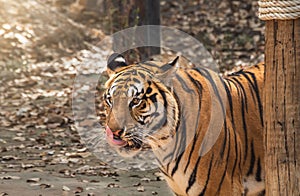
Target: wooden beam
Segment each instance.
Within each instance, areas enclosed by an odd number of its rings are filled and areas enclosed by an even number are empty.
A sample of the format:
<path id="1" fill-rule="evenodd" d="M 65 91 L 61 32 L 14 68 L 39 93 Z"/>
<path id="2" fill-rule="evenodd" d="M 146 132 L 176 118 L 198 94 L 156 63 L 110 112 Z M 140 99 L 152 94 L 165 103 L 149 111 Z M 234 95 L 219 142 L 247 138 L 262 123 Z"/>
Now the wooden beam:
<path id="1" fill-rule="evenodd" d="M 264 127 L 265 155 L 266 185 L 266 195 L 270 196 L 283 195 L 289 196 L 294 195 L 300 195 L 300 18 L 293 20 L 272 20 L 266 21 L 266 33 L 265 58 L 266 62 L 264 100 L 264 118 L 265 122 Z"/>

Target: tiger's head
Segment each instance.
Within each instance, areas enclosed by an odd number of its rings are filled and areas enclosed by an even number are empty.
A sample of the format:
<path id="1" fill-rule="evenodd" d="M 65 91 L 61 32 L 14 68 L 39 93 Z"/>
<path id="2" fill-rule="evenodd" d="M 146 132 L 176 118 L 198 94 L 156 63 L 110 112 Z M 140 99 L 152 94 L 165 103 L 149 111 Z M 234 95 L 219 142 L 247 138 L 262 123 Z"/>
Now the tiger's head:
<path id="1" fill-rule="evenodd" d="M 161 147 L 174 135 L 179 119 L 179 110 L 177 101 L 172 89 L 172 77 L 176 71 L 176 64 L 178 57 L 169 63 L 163 63 L 150 61 L 128 65 L 124 57 L 119 54 L 112 54 L 108 60 L 107 71 L 110 78 L 106 83 L 106 90 L 104 94 L 104 98 L 106 111 L 106 133 L 108 143 L 115 148 L 119 154 L 125 157 L 130 157 L 135 155 L 140 151 L 149 148 Z"/>

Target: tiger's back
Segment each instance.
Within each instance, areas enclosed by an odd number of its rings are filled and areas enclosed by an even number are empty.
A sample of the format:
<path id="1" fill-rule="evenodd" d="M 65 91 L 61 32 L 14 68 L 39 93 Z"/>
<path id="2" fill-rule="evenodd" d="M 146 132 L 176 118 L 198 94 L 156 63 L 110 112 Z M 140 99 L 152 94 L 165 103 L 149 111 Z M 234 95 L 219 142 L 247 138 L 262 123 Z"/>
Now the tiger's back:
<path id="1" fill-rule="evenodd" d="M 264 65 L 260 64 L 244 70 L 242 70 L 224 78 L 224 86 L 226 93 L 226 112 L 225 120 L 219 136 L 215 143 L 208 153 L 203 156 L 198 156 L 205 133 L 203 130 L 208 130 L 206 122 L 210 120 L 206 113 L 211 110 L 212 100 L 209 99 L 211 93 L 218 93 L 215 91 L 206 89 L 214 89 L 208 85 L 214 86 L 213 82 L 205 71 L 200 69 L 192 69 L 184 72 L 180 81 L 193 81 L 196 95 L 193 99 L 200 97 L 205 104 L 201 104 L 201 111 L 199 115 L 199 120 L 198 133 L 194 136 L 198 139 L 195 143 L 191 143 L 182 154 L 173 162 L 162 169 L 166 175 L 166 180 L 176 194 L 181 195 L 259 195 L 264 193 L 264 176 L 263 169 L 264 165 L 262 133 L 263 127 L 261 96 L 262 95 L 264 74 Z M 203 90 L 199 91 L 200 87 Z"/>

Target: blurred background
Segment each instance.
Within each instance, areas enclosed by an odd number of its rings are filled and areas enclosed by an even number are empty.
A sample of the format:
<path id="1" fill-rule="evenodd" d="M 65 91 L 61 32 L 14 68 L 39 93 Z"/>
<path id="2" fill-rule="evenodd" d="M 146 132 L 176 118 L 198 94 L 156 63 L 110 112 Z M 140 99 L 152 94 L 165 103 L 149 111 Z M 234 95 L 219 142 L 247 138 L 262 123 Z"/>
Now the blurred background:
<path id="1" fill-rule="evenodd" d="M 72 115 L 72 86 L 79 66 L 85 63 L 97 65 L 98 60 L 106 58 L 109 53 L 101 43 L 101 49 L 98 44 L 106 37 L 125 28 L 146 24 L 162 25 L 179 29 L 189 34 L 202 42 L 214 58 L 223 72 L 243 66 L 255 64 L 264 60 L 264 24 L 256 15 L 258 8 L 257 1 L 243 0 L 181 0 L 177 1 L 169 0 L 111 0 L 14 0 L 8 1 L 0 0 L 0 140 L 0 195 L 171 195 L 159 171 L 138 171 L 132 172 L 120 171 L 94 156 L 80 140 Z M 132 62 L 138 61 L 154 56 L 159 59 L 165 59 L 173 55 L 171 51 L 140 48 L 135 50 L 126 52 L 125 56 Z M 101 91 L 105 76 L 99 87 L 98 109 L 100 121 L 104 122 L 101 101 Z M 95 74 L 94 66 L 86 66 L 83 74 Z M 93 122 L 86 120 L 86 126 Z M 119 43 L 113 43 L 117 48 Z"/>

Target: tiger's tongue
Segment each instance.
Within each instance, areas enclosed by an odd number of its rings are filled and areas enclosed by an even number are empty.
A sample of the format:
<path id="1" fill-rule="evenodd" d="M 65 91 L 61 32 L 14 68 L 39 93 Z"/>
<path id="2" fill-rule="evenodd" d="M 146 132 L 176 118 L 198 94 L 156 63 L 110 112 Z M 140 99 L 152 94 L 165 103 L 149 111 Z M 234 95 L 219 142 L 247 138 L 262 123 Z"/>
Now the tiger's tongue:
<path id="1" fill-rule="evenodd" d="M 106 132 L 107 140 L 111 143 L 118 146 L 122 146 L 126 145 L 127 142 L 126 141 L 114 139 L 114 137 L 113 133 L 109 127 L 107 125 L 106 130 Z"/>

